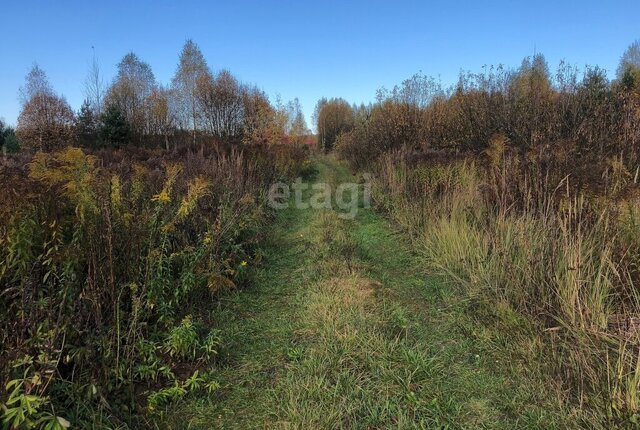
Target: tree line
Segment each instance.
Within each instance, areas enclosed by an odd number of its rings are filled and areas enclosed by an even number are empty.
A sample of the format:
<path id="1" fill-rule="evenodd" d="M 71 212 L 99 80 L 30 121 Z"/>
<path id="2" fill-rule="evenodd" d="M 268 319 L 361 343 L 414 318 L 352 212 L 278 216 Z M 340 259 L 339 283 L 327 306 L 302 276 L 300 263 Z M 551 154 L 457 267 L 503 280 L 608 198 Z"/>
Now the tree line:
<path id="1" fill-rule="evenodd" d="M 130 143 L 141 145 L 163 145 L 168 148 L 172 145 L 213 139 L 220 142 L 243 143 L 276 143 L 286 139 L 301 143 L 310 135 L 298 98 L 285 104 L 278 99 L 273 104 L 264 92 L 255 86 L 242 83 L 227 70 L 212 71 L 197 44 L 191 40 L 187 40 L 180 54 L 176 71 L 168 86 L 157 81 L 150 65 L 131 52 L 126 54 L 118 64 L 116 77 L 106 86 L 102 72 L 95 58 L 89 69 L 84 88 L 85 99 L 77 114 L 64 97 L 54 90 L 45 73 L 37 64 L 32 67 L 20 92 L 21 108 L 14 137 L 4 147 L 15 152 L 19 146 L 27 149 L 48 151 L 70 144 L 85 146 L 118 146 Z"/>
<path id="2" fill-rule="evenodd" d="M 604 69 L 589 66 L 581 70 L 565 62 L 561 63 L 555 73 L 551 72 L 543 55 L 539 54 L 524 59 L 519 68 L 511 69 L 503 66 L 487 67 L 480 73 L 463 72 L 455 85 L 445 88 L 439 80 L 419 73 L 389 90 L 383 88 L 378 91 L 376 102 L 368 105 L 354 106 L 342 99 L 319 100 L 313 120 L 318 128 L 318 141 L 326 151 L 335 147 L 354 164 L 361 166 L 369 163 L 385 152 L 402 147 L 478 153 L 485 151 L 496 141 L 503 141 L 506 149 L 517 152 L 522 160 L 543 160 L 551 154 L 570 159 L 577 157 L 596 161 L 615 156 L 621 156 L 629 166 L 637 164 L 640 154 L 637 149 L 640 138 L 640 41 L 636 41 L 623 53 L 615 78 L 609 79 Z"/>

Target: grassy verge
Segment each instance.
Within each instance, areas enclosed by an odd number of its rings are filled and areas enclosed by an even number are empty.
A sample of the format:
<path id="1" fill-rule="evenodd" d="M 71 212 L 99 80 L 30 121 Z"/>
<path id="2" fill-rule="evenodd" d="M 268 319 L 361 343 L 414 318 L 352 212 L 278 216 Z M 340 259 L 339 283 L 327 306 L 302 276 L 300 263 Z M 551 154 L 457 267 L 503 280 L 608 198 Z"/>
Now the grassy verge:
<path id="1" fill-rule="evenodd" d="M 523 336 L 510 335 L 524 330 L 515 316 L 506 311 L 495 327 L 490 317 L 501 310 L 489 312 L 472 301 L 461 300 L 454 287 L 424 273 L 422 259 L 412 253 L 406 238 L 372 210 L 361 210 L 355 220 L 341 220 L 336 212 L 288 209 L 280 212 L 261 266 L 256 271 L 251 289 L 229 293 L 213 312 L 225 343 L 217 370 L 222 388 L 212 395 L 179 404 L 166 414 L 167 425 L 194 428 L 562 428 L 570 426 L 557 401 L 539 381 L 533 359 L 540 347 Z M 333 183 L 352 179 L 345 168 L 331 159 L 318 159 L 318 181 Z M 513 325 L 505 332 L 505 321 Z"/>

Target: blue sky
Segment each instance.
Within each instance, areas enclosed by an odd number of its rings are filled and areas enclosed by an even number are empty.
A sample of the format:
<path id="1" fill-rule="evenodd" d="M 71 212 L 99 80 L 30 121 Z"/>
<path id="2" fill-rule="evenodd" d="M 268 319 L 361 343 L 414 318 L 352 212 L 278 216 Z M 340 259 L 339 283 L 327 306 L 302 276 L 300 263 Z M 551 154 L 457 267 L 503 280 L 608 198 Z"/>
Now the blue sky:
<path id="1" fill-rule="evenodd" d="M 631 42 L 640 37 L 640 1 L 485 1 L 481 2 L 359 1 L 234 1 L 230 2 L 196 1 L 40 1 L 3 1 L 0 43 L 0 116 L 14 125 L 19 111 L 18 90 L 33 62 L 37 62 L 47 73 L 56 91 L 65 95 L 74 109 L 78 109 L 83 99 L 83 84 L 94 47 L 104 73 L 109 79 L 115 74 L 115 65 L 126 52 L 133 51 L 150 64 L 159 82 L 168 83 L 175 70 L 180 49 L 187 38 L 192 38 L 199 44 L 212 69 L 228 68 L 242 81 L 256 84 L 271 96 L 280 94 L 284 100 L 300 97 L 308 122 L 318 97 L 341 96 L 352 102 L 368 102 L 374 98 L 376 89 L 382 86 L 390 87 L 418 71 L 441 77 L 443 83 L 454 83 L 460 69 L 478 71 L 486 64 L 518 65 L 523 57 L 532 54 L 535 48 L 546 55 L 552 71 L 562 58 L 581 67 L 586 64 L 603 66 L 613 76 L 620 55 Z"/>

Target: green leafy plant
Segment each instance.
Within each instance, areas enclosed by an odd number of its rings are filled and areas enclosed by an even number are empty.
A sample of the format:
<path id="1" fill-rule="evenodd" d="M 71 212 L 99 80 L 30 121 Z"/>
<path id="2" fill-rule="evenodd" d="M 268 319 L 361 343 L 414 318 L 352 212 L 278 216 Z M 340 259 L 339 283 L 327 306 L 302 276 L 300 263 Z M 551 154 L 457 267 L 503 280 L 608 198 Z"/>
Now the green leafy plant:
<path id="1" fill-rule="evenodd" d="M 410 322 L 407 312 L 404 307 L 394 307 L 391 313 L 390 318 L 390 322 L 393 330 L 399 333 L 405 334 L 409 328 Z"/>
<path id="2" fill-rule="evenodd" d="M 203 340 L 200 345 L 200 349 L 202 356 L 205 360 L 210 361 L 213 357 L 217 356 L 220 347 L 222 343 L 222 339 L 220 330 L 212 329 Z"/>
<path id="3" fill-rule="evenodd" d="M 205 382 L 205 379 L 199 376 L 199 372 L 197 369 L 192 375 L 184 381 L 182 385 L 188 392 L 192 392 L 200 389 Z"/>
<path id="4" fill-rule="evenodd" d="M 175 381 L 174 385 L 170 387 L 166 388 L 150 393 L 147 397 L 148 406 L 150 410 L 154 410 L 184 397 L 187 394 L 187 390 L 177 381 Z"/>
<path id="5" fill-rule="evenodd" d="M 199 340 L 197 331 L 190 316 L 188 316 L 183 319 L 181 323 L 170 331 L 165 342 L 165 350 L 173 357 L 195 360 L 199 346 Z"/>
<path id="6" fill-rule="evenodd" d="M 304 348 L 300 346 L 294 346 L 296 347 L 292 347 L 287 350 L 287 357 L 289 361 L 299 361 L 304 355 Z"/>
<path id="7" fill-rule="evenodd" d="M 10 393 L 6 403 L 1 405 L 2 415 L 2 423 L 12 429 L 32 429 L 39 428 L 47 430 L 62 430 L 70 427 L 70 423 L 65 418 L 55 415 L 52 411 L 52 405 L 48 397 L 37 394 L 32 394 L 32 387 L 38 386 L 42 383 L 40 375 L 37 372 L 33 377 L 29 378 L 15 379 L 8 382 L 5 389 Z"/>

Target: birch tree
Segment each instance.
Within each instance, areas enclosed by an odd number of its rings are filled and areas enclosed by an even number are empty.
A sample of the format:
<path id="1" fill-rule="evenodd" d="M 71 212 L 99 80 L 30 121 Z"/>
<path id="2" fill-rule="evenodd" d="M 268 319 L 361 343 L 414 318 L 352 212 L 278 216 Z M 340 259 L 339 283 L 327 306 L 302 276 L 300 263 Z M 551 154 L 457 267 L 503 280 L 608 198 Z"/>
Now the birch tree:
<path id="1" fill-rule="evenodd" d="M 185 43 L 180 55 L 178 67 L 172 81 L 172 86 L 175 96 L 174 101 L 176 114 L 182 127 L 186 129 L 190 128 L 192 130 L 193 142 L 195 143 L 197 130 L 199 125 L 200 111 L 197 98 L 197 82 L 211 77 L 211 73 L 201 51 L 196 43 L 189 39 Z"/>

